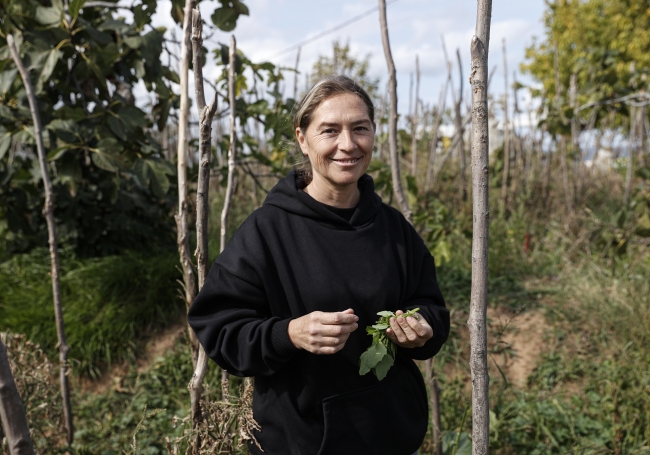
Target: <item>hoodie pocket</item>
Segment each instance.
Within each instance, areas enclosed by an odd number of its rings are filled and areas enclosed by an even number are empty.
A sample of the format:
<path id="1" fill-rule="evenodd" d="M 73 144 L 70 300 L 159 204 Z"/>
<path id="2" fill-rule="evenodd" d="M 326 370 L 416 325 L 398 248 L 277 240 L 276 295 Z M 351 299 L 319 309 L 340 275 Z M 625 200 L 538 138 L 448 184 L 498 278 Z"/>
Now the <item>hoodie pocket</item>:
<path id="1" fill-rule="evenodd" d="M 324 422 L 324 438 L 318 455 L 410 455 L 419 448 L 426 434 L 428 423 L 428 404 L 418 383 L 408 368 L 402 367 L 399 371 L 374 386 L 360 390 L 330 397 L 323 400 Z"/>

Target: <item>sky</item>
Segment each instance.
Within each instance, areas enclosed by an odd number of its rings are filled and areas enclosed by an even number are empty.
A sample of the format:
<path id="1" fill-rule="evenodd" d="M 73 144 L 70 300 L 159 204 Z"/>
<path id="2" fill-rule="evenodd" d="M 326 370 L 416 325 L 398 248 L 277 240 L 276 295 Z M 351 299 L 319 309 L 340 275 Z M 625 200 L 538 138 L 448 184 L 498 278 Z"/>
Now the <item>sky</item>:
<path id="1" fill-rule="evenodd" d="M 468 78 L 470 58 L 469 49 L 476 22 L 476 0 L 397 0 L 388 4 L 387 13 L 391 47 L 397 71 L 399 112 L 408 112 L 410 79 L 415 70 L 415 55 L 419 56 L 421 73 L 420 98 L 424 103 L 435 104 L 446 76 L 446 69 L 441 41 L 443 35 L 449 53 L 455 63 L 455 51 L 459 48 L 463 64 L 464 92 L 469 100 Z M 341 23 L 376 6 L 377 0 L 244 0 L 250 11 L 250 16 L 241 16 L 234 32 L 239 48 L 254 62 L 268 61 L 288 67 L 295 67 L 296 51 L 277 56 L 280 52 Z M 491 92 L 496 97 L 502 96 L 504 89 L 502 40 L 506 38 L 508 74 L 511 83 L 513 73 L 524 59 L 525 50 L 533 41 L 533 37 L 543 37 L 542 18 L 545 6 L 544 0 L 502 0 L 493 2 L 489 67 L 499 66 L 492 81 Z M 371 75 L 381 78 L 381 87 L 385 87 L 387 69 L 381 41 L 378 11 L 356 22 L 302 47 L 299 68 L 301 89 L 304 85 L 304 74 L 310 70 L 320 54 L 331 55 L 333 40 L 349 42 L 353 56 L 370 56 Z M 153 20 L 154 26 L 165 25 L 170 30 L 175 28 L 170 15 L 171 0 L 160 0 Z M 202 1 L 200 5 L 203 17 L 208 20 L 218 2 Z M 219 31 L 212 37 L 212 41 L 228 43 L 230 34 Z M 214 66 L 209 61 L 203 75 L 209 79 L 217 76 Z M 287 73 L 287 94 L 293 93 L 293 76 Z M 454 71 L 454 85 L 458 89 L 458 67 Z M 532 82 L 524 77 L 517 77 L 524 82 Z"/>

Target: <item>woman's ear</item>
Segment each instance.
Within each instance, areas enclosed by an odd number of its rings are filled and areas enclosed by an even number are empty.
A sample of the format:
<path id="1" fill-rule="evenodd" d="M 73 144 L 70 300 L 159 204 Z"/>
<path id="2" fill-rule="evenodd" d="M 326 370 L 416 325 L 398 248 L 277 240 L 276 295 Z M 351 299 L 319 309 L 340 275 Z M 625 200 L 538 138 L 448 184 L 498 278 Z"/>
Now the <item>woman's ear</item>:
<path id="1" fill-rule="evenodd" d="M 298 126 L 295 130 L 296 137 L 299 145 L 303 154 L 303 155 L 307 155 L 307 140 L 301 129 Z"/>

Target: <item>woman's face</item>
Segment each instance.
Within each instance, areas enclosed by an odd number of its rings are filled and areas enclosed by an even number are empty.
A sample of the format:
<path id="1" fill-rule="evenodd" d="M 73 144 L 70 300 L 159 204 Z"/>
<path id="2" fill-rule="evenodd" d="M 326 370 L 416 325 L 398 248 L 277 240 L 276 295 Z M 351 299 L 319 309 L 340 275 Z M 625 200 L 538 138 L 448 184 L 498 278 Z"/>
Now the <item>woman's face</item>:
<path id="1" fill-rule="evenodd" d="M 356 185 L 357 181 L 366 171 L 371 160 L 374 141 L 374 126 L 372 121 L 369 117 L 367 107 L 361 98 L 355 94 L 345 93 L 324 100 L 313 112 L 311 122 L 304 133 L 297 127 L 296 135 L 303 154 L 308 154 L 312 167 L 313 181 L 320 183 L 325 183 L 335 188 L 342 189 L 351 185 Z"/>

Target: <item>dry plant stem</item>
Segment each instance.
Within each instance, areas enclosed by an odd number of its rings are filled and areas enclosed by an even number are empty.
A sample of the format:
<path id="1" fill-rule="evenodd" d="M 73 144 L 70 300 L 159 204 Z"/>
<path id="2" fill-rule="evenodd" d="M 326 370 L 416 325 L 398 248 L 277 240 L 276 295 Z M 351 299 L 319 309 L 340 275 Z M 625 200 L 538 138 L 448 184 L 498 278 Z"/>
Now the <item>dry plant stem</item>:
<path id="1" fill-rule="evenodd" d="M 409 206 L 405 196 L 401 180 L 397 141 L 397 90 L 396 71 L 391 51 L 389 39 L 386 12 L 386 0 L 379 0 L 380 23 L 383 47 L 388 68 L 389 87 L 390 99 L 388 133 L 389 149 L 392 172 L 392 177 L 393 191 L 399 206 L 403 214 L 409 223 L 413 225 L 413 214 Z"/>
<path id="2" fill-rule="evenodd" d="M 432 132 L 432 139 L 427 167 L 427 171 L 425 183 L 425 193 L 430 190 L 433 176 L 433 172 L 435 161 L 439 131 L 440 126 L 445 109 L 447 93 L 451 77 L 451 68 L 448 64 L 448 76 L 443 89 L 441 92 L 436 112 L 435 120 Z"/>
<path id="3" fill-rule="evenodd" d="M 10 455 L 34 455 L 34 451 L 24 405 L 17 388 L 16 383 L 13 377 L 7 354 L 7 349 L 4 343 L 0 339 L 0 431 L 6 438 Z M 2 436 L 0 433 L 0 442 L 2 441 Z"/>
<path id="4" fill-rule="evenodd" d="M 416 67 L 415 95 L 414 102 L 414 110 L 412 130 L 412 139 L 411 152 L 412 156 L 411 169 L 411 175 L 416 178 L 417 168 L 417 132 L 419 108 L 419 95 L 420 77 L 419 58 L 416 54 L 416 59 L 415 63 Z"/>
<path id="5" fill-rule="evenodd" d="M 455 134 L 450 145 L 444 153 L 433 173 L 431 188 L 435 189 L 439 175 L 443 168 L 446 162 L 456 148 L 458 144 L 461 139 L 461 135 Z M 462 122 L 463 128 L 469 124 L 472 119 L 471 112 L 468 113 Z"/>
<path id="6" fill-rule="evenodd" d="M 440 391 L 438 387 L 437 380 L 433 371 L 432 359 L 427 359 L 425 362 L 425 380 L 430 392 L 430 401 L 432 426 L 433 446 L 434 447 L 433 454 L 436 455 L 443 455 L 442 446 L 442 439 L 441 434 L 442 430 L 441 423 L 439 396 Z"/>
<path id="7" fill-rule="evenodd" d="M 488 58 L 492 4 L 492 0 L 478 0 L 477 11 L 476 34 L 472 39 L 471 48 L 472 120 L 473 127 L 472 152 L 473 211 L 472 276 L 470 311 L 468 322 L 471 346 L 470 357 L 470 364 L 472 383 L 472 455 L 487 455 L 489 451 L 489 380 L 487 360 L 487 326 L 486 321 L 488 278 L 489 188 L 488 153 L 489 143 L 487 86 L 488 80 Z"/>
<path id="8" fill-rule="evenodd" d="M 228 83 L 229 102 L 230 110 L 230 142 L 228 154 L 228 171 L 226 192 L 221 217 L 221 227 L 220 252 L 224 250 L 227 240 L 227 228 L 228 216 L 232 199 L 234 182 L 236 143 L 235 124 L 236 112 L 235 83 L 235 69 L 236 41 L 234 35 L 231 36 L 229 54 Z M 222 372 L 222 380 L 226 380 L 229 374 L 224 370 Z"/>
<path id="9" fill-rule="evenodd" d="M 60 271 L 56 228 L 54 216 L 54 196 L 48 169 L 42 135 L 42 125 L 37 102 L 28 72 L 21 60 L 12 35 L 8 34 L 7 43 L 14 61 L 22 78 L 29 104 L 34 124 L 34 130 L 40 167 L 45 191 L 45 204 L 43 210 L 47 223 L 49 248 L 51 261 L 51 276 L 53 292 L 54 307 L 59 350 L 60 372 L 60 381 L 68 445 L 72 444 L 74 436 L 73 417 L 71 407 L 68 377 L 68 358 L 69 348 L 66 339 L 61 298 L 59 271 Z"/>
<path id="10" fill-rule="evenodd" d="M 217 107 L 217 91 L 213 101 L 210 105 L 206 105 L 204 89 L 202 53 L 202 21 L 199 9 L 193 9 L 192 14 L 192 31 L 191 36 L 196 99 L 199 116 L 199 166 L 196 201 L 197 211 L 196 229 L 197 233 L 197 248 L 195 254 L 197 258 L 197 268 L 199 291 L 207 278 L 209 257 L 208 242 L 209 202 L 209 188 L 212 123 Z M 188 387 L 190 394 L 193 429 L 197 427 L 202 418 L 200 404 L 203 388 L 203 382 L 207 368 L 207 357 L 202 346 L 200 345 L 194 373 Z M 200 438 L 196 437 L 194 441 L 194 452 L 197 453 L 200 445 Z"/>
<path id="11" fill-rule="evenodd" d="M 623 204 L 626 206 L 628 205 L 631 193 L 632 182 L 633 178 L 634 156 L 636 153 L 636 145 L 637 141 L 636 130 L 636 113 L 639 108 L 632 106 L 630 108 L 630 135 L 629 142 L 630 146 L 628 150 L 628 160 L 626 172 L 624 196 Z"/>
<path id="12" fill-rule="evenodd" d="M 177 137 L 177 163 L 178 185 L 178 211 L 175 217 L 177 228 L 177 242 L 183 274 L 183 285 L 185 293 L 185 301 L 188 311 L 196 295 L 196 282 L 189 244 L 188 203 L 187 175 L 186 177 L 189 118 L 189 65 L 190 61 L 192 12 L 193 0 L 186 0 L 184 8 L 183 33 L 183 39 L 181 43 L 180 70 L 180 100 L 179 119 Z M 199 344 L 194 331 L 188 326 L 188 332 L 190 340 L 193 366 L 196 367 L 199 349 Z"/>
<path id="13" fill-rule="evenodd" d="M 294 72 L 295 70 L 294 81 L 294 86 L 293 99 L 295 100 L 297 99 L 298 91 L 298 70 L 301 52 L 301 47 L 298 47 L 296 58 L 295 67 Z"/>
<path id="14" fill-rule="evenodd" d="M 507 58 L 506 47 L 506 41 L 503 37 L 502 45 L 503 53 L 504 75 L 505 90 L 504 95 L 504 133 L 503 156 L 503 164 L 501 194 L 501 203 L 502 213 L 505 213 L 507 207 L 508 197 L 508 184 L 510 161 L 510 138 L 508 98 L 508 93 L 509 89 L 508 84 Z"/>

